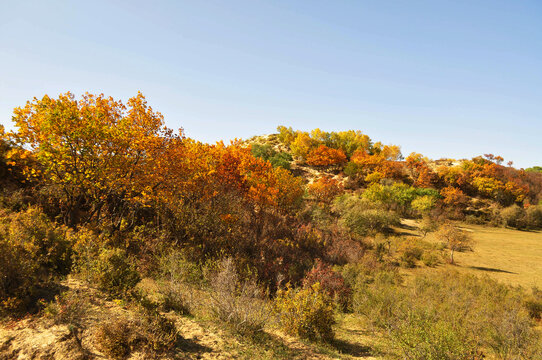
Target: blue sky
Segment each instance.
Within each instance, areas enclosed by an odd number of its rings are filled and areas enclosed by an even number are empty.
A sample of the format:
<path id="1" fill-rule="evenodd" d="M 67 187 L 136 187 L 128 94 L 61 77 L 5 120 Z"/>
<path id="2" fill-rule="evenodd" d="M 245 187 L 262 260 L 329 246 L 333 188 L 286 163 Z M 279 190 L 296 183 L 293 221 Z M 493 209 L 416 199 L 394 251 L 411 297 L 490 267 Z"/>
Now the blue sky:
<path id="1" fill-rule="evenodd" d="M 449 157 L 468 158 L 485 153 L 499 154 L 522 168 L 542 164 L 542 1 L 255 1 L 33 1 L 0 1 L 0 122 L 9 128 L 13 108 L 44 94 L 55 96 L 65 91 L 101 93 L 125 100 L 141 90 L 153 108 L 163 113 L 170 128 L 184 127 L 187 136 L 210 142 L 273 132 L 280 123 L 305 130 L 318 127 L 324 130 L 360 129 L 377 141 L 401 145 L 404 154 L 416 151 L 433 158 Z"/>

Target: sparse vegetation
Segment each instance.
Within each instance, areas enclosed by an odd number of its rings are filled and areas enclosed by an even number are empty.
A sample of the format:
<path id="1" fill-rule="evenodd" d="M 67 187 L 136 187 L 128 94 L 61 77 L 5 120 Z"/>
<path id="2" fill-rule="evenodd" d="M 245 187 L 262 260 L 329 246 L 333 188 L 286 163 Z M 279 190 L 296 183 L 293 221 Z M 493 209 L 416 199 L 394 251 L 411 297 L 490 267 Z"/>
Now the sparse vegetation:
<path id="1" fill-rule="evenodd" d="M 265 324 L 270 318 L 271 310 L 265 296 L 266 295 L 253 279 L 241 280 L 231 257 L 222 261 L 219 266 L 218 271 L 211 279 L 211 291 L 209 299 L 209 305 L 210 309 L 215 316 L 222 321 L 232 326 L 235 331 L 242 334 L 254 334 L 263 330 Z"/>

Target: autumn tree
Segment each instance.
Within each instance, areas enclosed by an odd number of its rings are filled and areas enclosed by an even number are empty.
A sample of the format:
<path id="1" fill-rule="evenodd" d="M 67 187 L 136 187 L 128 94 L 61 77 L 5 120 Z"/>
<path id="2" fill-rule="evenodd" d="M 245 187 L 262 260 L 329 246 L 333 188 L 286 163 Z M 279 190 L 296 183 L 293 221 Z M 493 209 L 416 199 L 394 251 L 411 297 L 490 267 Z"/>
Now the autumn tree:
<path id="1" fill-rule="evenodd" d="M 298 132 L 294 140 L 290 144 L 292 154 L 305 160 L 309 152 L 318 144 L 315 140 L 311 138 L 309 134 L 305 132 Z"/>
<path id="2" fill-rule="evenodd" d="M 450 251 L 450 263 L 454 265 L 454 252 L 463 250 L 470 249 L 473 243 L 473 239 L 467 232 L 460 229 L 449 223 L 446 223 L 440 227 L 436 235 L 439 240 L 445 243 L 447 247 Z"/>
<path id="3" fill-rule="evenodd" d="M 0 125 L 0 178 L 5 180 L 8 176 L 9 170 L 9 165 L 8 167 L 6 156 L 10 148 L 7 136 L 6 137 L 4 126 Z"/>
<path id="4" fill-rule="evenodd" d="M 297 132 L 292 129 L 292 127 L 279 126 L 277 127 L 278 135 L 278 139 L 285 145 L 290 146 L 290 145 L 295 139 L 297 134 L 295 133 Z"/>
<path id="5" fill-rule="evenodd" d="M 457 208 L 465 208 L 468 202 L 468 197 L 459 189 L 454 187 L 448 186 L 450 187 L 443 188 L 440 192 L 441 196 L 443 197 L 442 201 L 445 205 Z"/>
<path id="6" fill-rule="evenodd" d="M 423 188 L 435 187 L 439 184 L 439 179 L 438 174 L 431 169 L 428 164 L 428 160 L 419 153 L 411 153 L 405 160 L 406 166 L 410 169 L 411 175 L 414 181 L 414 185 L 418 187 L 425 187 Z"/>
<path id="7" fill-rule="evenodd" d="M 367 135 L 358 130 L 349 130 L 347 131 L 333 132 L 329 135 L 330 141 L 330 147 L 343 150 L 343 151 L 347 157 L 351 157 L 354 152 L 359 150 L 367 152 L 371 152 L 372 146 L 372 142 L 371 138 Z"/>
<path id="8" fill-rule="evenodd" d="M 378 155 L 389 161 L 398 161 L 403 159 L 401 152 L 400 147 L 396 145 L 384 145 L 378 142 L 373 145 L 372 150 L 373 154 Z"/>
<path id="9" fill-rule="evenodd" d="M 328 147 L 324 145 L 320 145 L 320 146 L 312 150 L 308 155 L 306 159 L 307 163 L 312 166 L 320 166 L 324 167 L 328 166 L 345 164 L 346 160 L 346 156 L 342 150 L 333 149 Z"/>
<path id="10" fill-rule="evenodd" d="M 73 225 L 80 220 L 87 220 L 100 214 L 106 204 L 110 205 L 110 210 L 121 216 L 125 208 L 126 202 L 145 190 L 150 191 L 160 186 L 164 179 L 156 178 L 157 170 L 166 159 L 164 155 L 167 148 L 177 139 L 164 125 L 162 115 L 152 110 L 141 93 L 127 101 L 127 105 L 103 95 L 84 94 L 78 101 L 72 93 L 65 93 L 54 99 L 46 95 L 41 99 L 35 98 L 24 106 L 15 109 L 13 118 L 17 129 L 14 138 L 21 147 L 29 149 L 39 163 L 42 174 L 42 181 L 45 186 L 58 188 L 63 195 L 60 203 L 66 223 Z"/>
<path id="11" fill-rule="evenodd" d="M 347 171 L 349 176 L 358 174 L 364 177 L 366 182 L 374 182 L 383 178 L 394 179 L 401 180 L 404 176 L 403 171 L 403 167 L 399 162 L 390 160 L 387 159 L 384 154 L 379 154 L 371 155 L 363 150 L 356 150 L 352 156 L 350 162 L 347 166 L 348 170 Z"/>
<path id="12" fill-rule="evenodd" d="M 343 192 L 343 186 L 335 179 L 329 176 L 322 176 L 312 183 L 308 185 L 308 193 L 316 198 L 317 201 L 323 203 L 329 203 L 338 195 Z"/>

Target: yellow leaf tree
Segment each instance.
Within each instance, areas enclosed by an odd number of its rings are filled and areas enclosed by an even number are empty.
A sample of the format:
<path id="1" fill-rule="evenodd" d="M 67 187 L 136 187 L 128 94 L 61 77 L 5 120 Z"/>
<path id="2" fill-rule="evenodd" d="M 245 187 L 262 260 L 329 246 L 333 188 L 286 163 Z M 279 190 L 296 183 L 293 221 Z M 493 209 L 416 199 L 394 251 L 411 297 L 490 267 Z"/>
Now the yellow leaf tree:
<path id="1" fill-rule="evenodd" d="M 164 126 L 162 115 L 152 110 L 141 93 L 127 101 L 127 105 L 103 95 L 84 94 L 78 101 L 74 95 L 68 92 L 55 99 L 46 95 L 41 99 L 36 98 L 22 107 L 15 109 L 13 119 L 18 130 L 13 137 L 19 145 L 32 151 L 41 168 L 43 185 L 54 187 L 62 194 L 60 203 L 65 222 L 71 225 L 99 215 L 105 205 L 120 218 L 127 202 L 139 195 L 142 191 L 158 187 L 163 181 L 159 178 L 157 168 L 164 159 L 164 154 L 177 137 Z"/>

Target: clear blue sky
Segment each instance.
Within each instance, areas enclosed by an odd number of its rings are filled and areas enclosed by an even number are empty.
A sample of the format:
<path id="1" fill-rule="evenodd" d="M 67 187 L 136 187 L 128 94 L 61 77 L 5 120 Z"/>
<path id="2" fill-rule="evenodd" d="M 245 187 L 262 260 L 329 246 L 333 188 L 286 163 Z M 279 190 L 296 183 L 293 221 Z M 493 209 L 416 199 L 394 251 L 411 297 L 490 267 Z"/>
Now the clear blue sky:
<path id="1" fill-rule="evenodd" d="M 280 123 L 305 130 L 318 127 L 324 130 L 360 129 L 375 140 L 401 145 L 404 154 L 416 151 L 433 158 L 447 157 L 464 158 L 490 152 L 501 155 L 521 167 L 542 165 L 542 1 L 437 1 L 231 1 L 46 1 L 0 0 L 0 123 L 9 126 L 13 108 L 32 98 L 69 91 L 101 93 L 125 100 L 141 90 L 153 108 L 165 114 L 167 125 L 173 128 L 183 127 L 188 136 L 207 142 L 273 132 Z"/>

